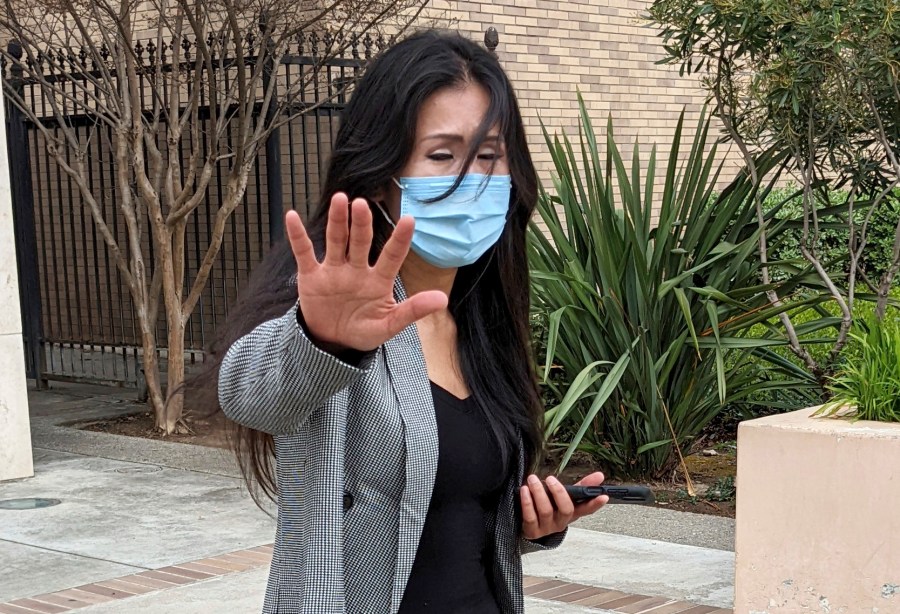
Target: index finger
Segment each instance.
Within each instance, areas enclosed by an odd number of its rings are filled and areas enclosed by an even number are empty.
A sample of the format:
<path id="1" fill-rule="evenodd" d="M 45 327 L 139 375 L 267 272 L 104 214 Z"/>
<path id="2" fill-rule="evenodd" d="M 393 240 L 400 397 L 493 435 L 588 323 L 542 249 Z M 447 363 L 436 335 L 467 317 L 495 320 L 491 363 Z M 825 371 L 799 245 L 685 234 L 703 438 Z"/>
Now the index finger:
<path id="1" fill-rule="evenodd" d="M 291 210 L 285 215 L 285 225 L 287 234 L 298 269 L 298 274 L 302 275 L 310 272 L 318 266 L 318 262 L 315 255 L 315 251 L 312 243 L 308 236 L 299 214 L 295 211 Z"/>
<path id="2" fill-rule="evenodd" d="M 589 486 L 600 486 L 604 482 L 605 478 L 604 473 L 597 471 L 586 476 L 577 482 L 576 485 Z"/>

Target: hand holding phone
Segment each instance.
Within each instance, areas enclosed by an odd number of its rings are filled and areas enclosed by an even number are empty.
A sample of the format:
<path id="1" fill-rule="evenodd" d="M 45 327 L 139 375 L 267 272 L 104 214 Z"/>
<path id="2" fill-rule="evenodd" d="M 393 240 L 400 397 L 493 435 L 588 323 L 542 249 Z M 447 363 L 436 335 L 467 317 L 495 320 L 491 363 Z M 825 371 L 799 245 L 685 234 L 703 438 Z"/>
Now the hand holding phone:
<path id="1" fill-rule="evenodd" d="M 547 477 L 545 481 L 535 474 L 529 474 L 519 490 L 519 502 L 521 506 L 521 535 L 528 540 L 534 540 L 563 532 L 571 523 L 600 509 L 609 500 L 602 497 L 574 506 L 561 481 L 552 476 Z M 582 483 L 586 485 L 601 485 L 605 476 L 600 472 L 595 472 L 583 478 Z"/>

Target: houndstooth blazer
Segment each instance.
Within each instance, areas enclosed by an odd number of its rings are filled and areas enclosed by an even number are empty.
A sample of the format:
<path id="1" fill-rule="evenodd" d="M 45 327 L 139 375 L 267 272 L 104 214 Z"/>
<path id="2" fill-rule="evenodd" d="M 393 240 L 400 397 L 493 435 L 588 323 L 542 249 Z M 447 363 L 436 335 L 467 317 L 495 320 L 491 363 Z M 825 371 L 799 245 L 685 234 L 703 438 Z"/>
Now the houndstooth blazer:
<path id="1" fill-rule="evenodd" d="M 416 327 L 412 325 L 354 366 L 316 348 L 298 324 L 296 306 L 283 317 L 264 323 L 232 345 L 222 363 L 218 385 L 219 400 L 226 415 L 236 422 L 274 435 L 279 496 L 277 531 L 263 612 L 283 614 L 385 614 L 397 612 L 412 568 L 434 484 L 438 458 L 438 437 L 431 391 Z M 506 485 L 499 507 L 490 519 L 488 530 L 495 550 L 493 578 L 503 614 L 520 614 L 524 611 L 521 553 L 558 546 L 565 534 L 551 535 L 537 543 L 520 538 L 518 487 L 523 482 L 524 460 L 520 452 L 518 469 Z M 394 293 L 399 302 L 407 297 L 398 278 Z"/>

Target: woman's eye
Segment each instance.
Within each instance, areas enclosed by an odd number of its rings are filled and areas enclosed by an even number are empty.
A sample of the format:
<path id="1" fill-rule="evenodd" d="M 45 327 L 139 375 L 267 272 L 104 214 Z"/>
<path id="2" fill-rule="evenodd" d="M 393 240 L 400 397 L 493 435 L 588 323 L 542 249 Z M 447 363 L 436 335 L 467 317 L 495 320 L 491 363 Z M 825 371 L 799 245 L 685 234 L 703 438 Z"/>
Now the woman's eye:
<path id="1" fill-rule="evenodd" d="M 485 160 L 491 162 L 497 161 L 503 157 L 503 152 L 490 150 L 486 150 L 478 153 L 478 160 Z"/>
<path id="2" fill-rule="evenodd" d="M 434 161 L 445 161 L 450 160 L 453 158 L 452 154 L 446 153 L 436 153 L 426 156 L 430 159 Z"/>

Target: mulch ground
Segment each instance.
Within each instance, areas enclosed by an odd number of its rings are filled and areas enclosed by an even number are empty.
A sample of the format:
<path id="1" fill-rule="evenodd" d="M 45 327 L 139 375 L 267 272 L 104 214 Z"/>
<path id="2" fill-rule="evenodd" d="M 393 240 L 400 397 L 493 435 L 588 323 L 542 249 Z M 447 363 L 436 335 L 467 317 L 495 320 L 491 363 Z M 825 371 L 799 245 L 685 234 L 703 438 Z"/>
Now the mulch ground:
<path id="1" fill-rule="evenodd" d="M 736 472 L 736 449 L 733 442 L 726 441 L 713 447 L 689 456 L 685 459 L 695 490 L 695 497 L 689 494 L 682 472 L 678 471 L 668 480 L 644 484 L 653 490 L 657 507 L 696 513 L 735 518 L 735 499 L 724 500 L 721 491 L 708 497 L 703 495 L 710 488 L 716 486 L 731 486 Z M 220 448 L 229 448 L 226 432 L 226 420 L 221 413 L 209 416 L 186 415 L 186 423 L 190 432 L 165 436 L 156 430 L 152 412 L 144 411 L 135 414 L 107 420 L 100 420 L 77 424 L 72 426 L 86 430 Z M 587 458 L 576 456 L 566 469 L 558 476 L 564 483 L 572 483 L 595 470 L 594 466 Z M 544 473 L 551 474 L 553 467 L 548 464 L 544 469 Z M 609 484 L 626 483 L 611 478 Z"/>
<path id="2" fill-rule="evenodd" d="M 165 435 L 156 429 L 154 415 L 149 410 L 108 420 L 99 420 L 72 425 L 77 428 L 85 430 L 129 436 L 220 448 L 229 448 L 226 432 L 226 420 L 223 414 L 218 413 L 210 417 L 186 415 L 186 423 L 190 432 L 185 434 L 177 434 Z"/>

